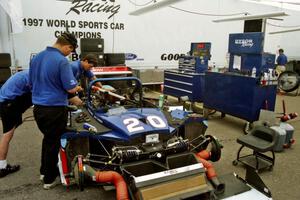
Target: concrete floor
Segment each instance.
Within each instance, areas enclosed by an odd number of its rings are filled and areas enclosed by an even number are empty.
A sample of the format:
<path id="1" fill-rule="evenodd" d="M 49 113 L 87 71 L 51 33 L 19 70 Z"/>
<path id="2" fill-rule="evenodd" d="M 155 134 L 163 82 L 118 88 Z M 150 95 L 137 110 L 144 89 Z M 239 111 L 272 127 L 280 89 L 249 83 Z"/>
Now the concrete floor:
<path id="1" fill-rule="evenodd" d="M 292 200 L 296 200 L 300 199 L 300 189 L 299 185 L 300 177 L 300 161 L 299 157 L 300 153 L 300 119 L 299 117 L 288 122 L 295 128 L 294 138 L 296 142 L 290 149 L 286 149 L 282 152 L 276 154 L 276 159 L 274 168 L 272 172 L 266 171 L 260 173 L 260 176 L 267 186 L 268 186 L 272 193 L 274 200 L 281 200 L 285 199 Z M 224 146 L 221 160 L 215 164 L 218 174 L 225 174 L 234 171 L 243 177 L 245 176 L 245 170 L 242 165 L 234 166 L 230 163 L 236 158 L 237 151 L 240 146 L 236 142 L 236 138 L 243 134 L 242 130 L 245 123 L 245 121 L 226 115 L 226 118 L 220 119 L 220 114 L 212 117 L 209 121 L 209 127 L 206 134 L 211 134 L 217 136 L 221 141 Z M 300 113 L 300 96 L 295 97 L 289 96 L 281 96 L 277 95 L 275 112 L 282 113 L 282 100 L 285 100 L 287 112 L 295 112 Z"/>
<path id="2" fill-rule="evenodd" d="M 115 199 L 115 195 L 114 191 L 104 191 L 101 187 L 91 186 L 88 187 L 81 193 L 76 186 L 67 189 L 60 185 L 51 190 L 47 191 L 42 189 L 42 185 L 39 180 L 39 171 L 40 155 L 42 135 L 39 131 L 34 121 L 27 121 L 18 128 L 12 141 L 8 159 L 10 163 L 17 163 L 21 165 L 21 170 L 17 173 L 15 173 L 0 179 L 0 200 L 31 199 L 35 200 L 46 199 L 63 199 L 68 200 L 91 199 L 104 200 Z M 286 199 L 289 200 L 296 200 L 300 199 L 300 189 L 299 185 L 300 175 L 300 145 L 297 143 L 300 139 L 300 117 L 288 122 L 295 127 L 294 137 L 296 140 L 296 144 L 290 149 L 286 149 L 284 152 L 276 154 L 276 163 L 272 172 L 267 171 L 260 174 L 263 180 L 270 189 L 273 195 L 273 199 L 278 200 Z M 235 172 L 244 178 L 245 170 L 242 165 L 234 166 L 231 164 L 235 157 L 238 150 L 239 146 L 236 142 L 236 138 L 243 135 L 243 126 L 245 121 L 227 115 L 222 120 L 219 113 L 210 117 L 208 123 L 209 127 L 206 133 L 217 136 L 221 141 L 224 147 L 222 153 L 222 157 L 220 161 L 214 164 L 218 174 L 223 174 Z M 300 113 L 300 96 L 295 97 L 289 96 L 277 96 L 276 108 L 275 112 L 282 112 L 281 101 L 285 99 L 288 112 L 296 112 Z M 32 108 L 25 113 L 24 117 L 32 116 Z"/>

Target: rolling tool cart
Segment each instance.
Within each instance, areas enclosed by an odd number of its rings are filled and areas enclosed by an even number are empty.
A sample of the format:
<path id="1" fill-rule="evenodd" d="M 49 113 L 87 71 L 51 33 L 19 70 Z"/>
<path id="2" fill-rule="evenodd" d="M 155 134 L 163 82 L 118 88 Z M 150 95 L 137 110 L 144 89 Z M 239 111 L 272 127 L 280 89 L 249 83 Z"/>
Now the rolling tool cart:
<path id="1" fill-rule="evenodd" d="M 205 85 L 203 97 L 204 107 L 210 109 L 220 111 L 222 115 L 229 114 L 242 119 L 252 122 L 258 120 L 260 111 L 262 109 L 274 111 L 276 98 L 276 92 L 277 82 L 273 70 L 275 67 L 275 55 L 263 52 L 263 48 L 264 34 L 259 32 L 260 33 L 252 33 L 230 34 L 229 37 L 229 51 L 230 55 L 229 70 L 227 73 L 223 73 L 207 72 L 205 76 Z"/>
<path id="2" fill-rule="evenodd" d="M 180 57 L 179 62 L 179 68 L 176 70 L 166 70 L 164 73 L 164 94 L 174 96 L 179 98 L 183 96 L 188 96 L 190 101 L 194 102 L 199 101 L 203 101 L 204 79 L 204 75 L 208 68 L 208 60 L 210 60 L 211 54 L 210 56 L 211 43 L 191 43 L 191 47 L 190 56 L 186 56 Z"/>

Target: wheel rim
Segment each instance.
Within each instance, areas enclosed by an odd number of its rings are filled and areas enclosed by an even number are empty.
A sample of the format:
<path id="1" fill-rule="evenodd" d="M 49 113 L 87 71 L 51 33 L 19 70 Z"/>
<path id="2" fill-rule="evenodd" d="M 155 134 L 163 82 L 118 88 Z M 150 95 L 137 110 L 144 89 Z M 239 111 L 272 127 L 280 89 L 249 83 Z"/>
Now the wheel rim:
<path id="1" fill-rule="evenodd" d="M 293 91 L 298 88 L 299 84 L 298 75 L 296 72 L 288 71 L 284 71 L 286 72 L 281 73 L 279 77 L 278 78 L 278 87 L 282 90 L 286 92 L 290 92 Z"/>

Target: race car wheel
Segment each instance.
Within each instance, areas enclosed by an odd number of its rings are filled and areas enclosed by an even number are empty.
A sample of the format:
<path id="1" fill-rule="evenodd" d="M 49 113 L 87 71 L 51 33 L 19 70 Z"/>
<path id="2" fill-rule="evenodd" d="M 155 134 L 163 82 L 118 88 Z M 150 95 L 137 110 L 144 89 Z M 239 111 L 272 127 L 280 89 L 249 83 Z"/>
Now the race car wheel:
<path id="1" fill-rule="evenodd" d="M 211 152 L 211 156 L 210 160 L 213 162 L 214 162 L 218 161 L 221 157 L 221 152 L 222 146 L 219 142 L 218 139 L 213 136 L 208 135 L 205 137 L 209 137 L 210 139 L 210 143 L 211 147 L 210 152 Z"/>
<path id="2" fill-rule="evenodd" d="M 280 74 L 278 78 L 278 85 L 279 89 L 280 89 L 286 92 L 291 92 L 295 90 L 299 87 L 299 83 L 298 74 L 296 72 L 290 71 L 285 71 Z"/>

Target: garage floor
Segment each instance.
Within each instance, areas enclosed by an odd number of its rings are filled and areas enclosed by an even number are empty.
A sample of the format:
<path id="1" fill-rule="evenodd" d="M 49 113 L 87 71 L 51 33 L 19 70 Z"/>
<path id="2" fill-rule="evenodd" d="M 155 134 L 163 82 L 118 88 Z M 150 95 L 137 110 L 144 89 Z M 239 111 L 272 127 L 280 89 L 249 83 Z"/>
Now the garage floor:
<path id="1" fill-rule="evenodd" d="M 8 159 L 10 163 L 17 163 L 21 165 L 21 169 L 19 172 L 0 179 L 0 199 L 6 200 L 25 199 L 32 199 L 36 200 L 45 199 L 61 199 L 68 200 L 91 199 L 104 200 L 115 199 L 115 195 L 114 191 L 105 191 L 101 188 L 96 186 L 89 186 L 81 193 L 76 186 L 66 188 L 60 185 L 51 190 L 47 191 L 42 189 L 42 185 L 39 180 L 39 171 L 40 155 L 42 135 L 39 131 L 32 117 L 32 108 L 25 113 L 24 117 L 30 117 L 15 131 L 15 136 L 12 141 Z M 300 144 L 297 142 L 300 141 L 300 117 L 288 122 L 295 127 L 294 137 L 297 143 L 290 148 L 281 153 L 276 153 L 276 161 L 275 166 L 272 172 L 267 171 L 260 174 L 261 177 L 270 189 L 273 195 L 273 199 L 278 200 L 286 199 L 289 200 L 298 200 L 300 197 L 300 189 L 299 185 L 300 175 Z M 234 166 L 231 164 L 235 157 L 238 150 L 239 146 L 236 142 L 236 138 L 243 135 L 243 126 L 245 121 L 227 115 L 222 120 L 219 113 L 210 116 L 208 123 L 209 127 L 206 133 L 217 136 L 221 141 L 224 147 L 221 160 L 215 164 L 216 169 L 218 174 L 225 174 L 235 172 L 244 178 L 245 172 L 243 165 Z M 276 112 L 282 112 L 281 101 L 285 100 L 288 112 L 296 112 L 300 113 L 300 96 L 281 96 L 277 95 Z"/>

